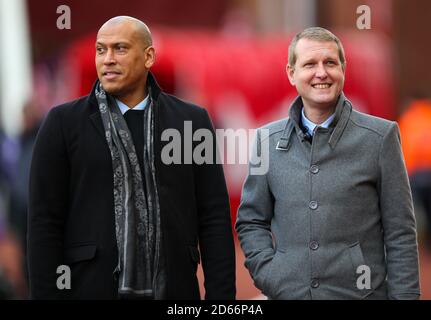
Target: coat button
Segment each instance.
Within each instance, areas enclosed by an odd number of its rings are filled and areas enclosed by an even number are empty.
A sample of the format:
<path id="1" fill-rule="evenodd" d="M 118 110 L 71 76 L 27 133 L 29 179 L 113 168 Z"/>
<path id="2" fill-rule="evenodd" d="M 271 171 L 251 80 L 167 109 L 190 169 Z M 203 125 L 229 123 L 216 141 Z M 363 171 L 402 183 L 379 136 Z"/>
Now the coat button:
<path id="1" fill-rule="evenodd" d="M 319 243 L 316 241 L 311 241 L 309 245 L 310 249 L 315 250 L 317 250 L 319 247 Z"/>
<path id="2" fill-rule="evenodd" d="M 310 168 L 310 172 L 314 174 L 317 174 L 319 171 L 319 167 L 316 165 L 312 165 Z"/>
<path id="3" fill-rule="evenodd" d="M 318 208 L 318 204 L 317 201 L 310 201 L 309 206 L 310 209 L 314 210 Z"/>
<path id="4" fill-rule="evenodd" d="M 314 288 L 318 288 L 320 284 L 318 279 L 312 279 L 311 282 L 311 287 Z"/>

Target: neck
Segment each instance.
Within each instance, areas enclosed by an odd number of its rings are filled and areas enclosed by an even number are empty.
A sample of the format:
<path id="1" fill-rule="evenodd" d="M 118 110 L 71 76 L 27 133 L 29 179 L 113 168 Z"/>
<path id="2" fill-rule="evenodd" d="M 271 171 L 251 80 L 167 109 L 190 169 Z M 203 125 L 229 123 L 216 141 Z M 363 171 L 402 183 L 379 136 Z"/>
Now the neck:
<path id="1" fill-rule="evenodd" d="M 137 105 L 142 101 L 144 100 L 147 95 L 147 90 L 146 89 L 124 95 L 119 95 L 115 97 L 130 108 L 134 108 Z"/>
<path id="2" fill-rule="evenodd" d="M 304 113 L 307 119 L 314 123 L 318 125 L 321 124 L 332 115 L 335 111 L 335 105 L 329 108 L 318 108 L 309 106 L 304 104 Z"/>

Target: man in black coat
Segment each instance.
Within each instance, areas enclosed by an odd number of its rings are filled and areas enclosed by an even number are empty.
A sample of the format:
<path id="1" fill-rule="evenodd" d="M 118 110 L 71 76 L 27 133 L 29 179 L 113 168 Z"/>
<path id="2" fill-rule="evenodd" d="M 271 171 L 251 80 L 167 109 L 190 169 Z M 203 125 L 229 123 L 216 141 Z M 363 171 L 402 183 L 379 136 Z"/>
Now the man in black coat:
<path id="1" fill-rule="evenodd" d="M 196 273 L 201 257 L 205 280 L 205 299 L 235 299 L 235 258 L 228 196 L 222 168 L 216 161 L 215 133 L 208 115 L 204 109 L 162 92 L 154 77 L 149 71 L 155 60 L 155 53 L 149 29 L 141 20 L 123 16 L 110 19 L 99 30 L 96 43 L 96 67 L 99 78 L 89 95 L 54 108 L 48 114 L 38 134 L 34 149 L 30 177 L 28 236 L 28 261 L 31 297 L 46 299 L 200 299 L 200 293 Z M 213 141 L 211 149 L 203 151 L 206 162 L 187 161 L 200 141 L 190 141 L 190 135 L 199 129 L 209 132 Z M 172 153 L 181 155 L 181 161 L 172 161 Z M 181 140 L 175 139 L 172 132 L 179 133 Z M 193 150 L 187 149 L 184 145 L 191 145 Z"/>

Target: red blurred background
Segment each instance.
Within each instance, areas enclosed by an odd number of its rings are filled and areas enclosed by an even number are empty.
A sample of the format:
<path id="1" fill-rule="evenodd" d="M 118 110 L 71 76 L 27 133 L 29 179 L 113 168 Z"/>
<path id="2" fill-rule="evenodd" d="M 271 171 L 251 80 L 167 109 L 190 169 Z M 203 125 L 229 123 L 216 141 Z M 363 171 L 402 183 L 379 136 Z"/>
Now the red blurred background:
<path id="1" fill-rule="evenodd" d="M 153 72 L 164 90 L 209 109 L 215 128 L 252 129 L 279 118 L 286 117 L 290 101 L 295 97 L 295 90 L 290 85 L 285 72 L 288 45 L 295 33 L 309 26 L 321 26 L 329 29 L 339 36 L 345 48 L 347 61 L 345 92 L 356 108 L 366 113 L 401 122 L 401 118 L 417 99 L 429 99 L 431 95 L 431 69 L 425 62 L 431 53 L 428 24 L 431 2 L 424 0 L 405 1 L 399 0 L 362 1 L 322 0 L 213 0 L 209 1 L 133 0 L 121 3 L 107 0 L 83 1 L 47 0 L 43 1 L 25 0 L 30 40 L 33 87 L 28 107 L 23 108 L 23 121 L 20 138 L 29 136 L 28 142 L 28 153 L 38 125 L 43 116 L 52 106 L 88 94 L 96 78 L 94 63 L 94 43 L 97 30 L 108 19 L 117 15 L 130 15 L 145 21 L 152 30 L 157 57 Z M 10 271 L 12 286 L 19 288 L 17 296 L 23 299 L 26 291 L 25 276 L 16 271 L 24 253 L 26 199 L 25 192 L 19 193 L 4 210 L 10 221 L 7 241 L 0 241 L 0 265 L 4 263 Z M 431 299 L 431 250 L 426 249 L 425 244 L 429 231 L 425 210 L 418 201 L 417 210 L 423 299 Z M 247 171 L 247 165 L 224 165 L 230 195 L 233 224 L 235 220 L 242 185 Z M 238 299 L 262 298 L 243 265 L 242 252 L 237 244 Z M 61 5 L 69 5 L 73 21 L 70 30 L 61 30 L 56 27 L 56 8 Z M 358 16 L 357 7 L 364 4 L 370 6 L 372 23 L 370 30 L 358 30 L 356 23 Z M 406 149 L 409 172 L 413 177 L 417 170 L 409 164 L 420 158 L 427 168 L 431 168 L 431 156 Z M 431 150 L 426 138 L 419 133 L 406 140 L 410 150 Z M 403 137 L 416 131 L 416 118 L 410 117 L 401 128 Z M 25 158 L 24 145 L 13 159 L 24 168 L 21 172 L 28 170 L 29 157 Z M 20 181 L 20 190 L 26 188 L 25 174 L 13 176 Z M 421 125 L 422 131 L 431 132 L 431 120 Z M 15 189 L 11 190 L 6 186 L 7 193 L 14 195 Z M 202 283 L 202 273 L 199 269 L 199 275 Z"/>

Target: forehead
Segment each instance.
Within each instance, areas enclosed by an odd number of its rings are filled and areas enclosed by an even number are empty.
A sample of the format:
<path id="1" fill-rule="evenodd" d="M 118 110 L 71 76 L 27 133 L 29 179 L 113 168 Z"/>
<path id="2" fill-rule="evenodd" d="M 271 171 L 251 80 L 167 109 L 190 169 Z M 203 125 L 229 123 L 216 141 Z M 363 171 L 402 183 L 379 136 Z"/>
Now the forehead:
<path id="1" fill-rule="evenodd" d="M 117 23 L 119 24 L 108 25 L 102 26 L 97 35 L 97 42 L 102 43 L 127 42 L 134 42 L 136 39 L 136 33 L 134 27 L 127 23 Z"/>
<path id="2" fill-rule="evenodd" d="M 316 58 L 326 58 L 330 57 L 335 59 L 339 58 L 338 51 L 338 47 L 335 41 L 320 41 L 309 39 L 303 38 L 298 41 L 295 51 L 298 60 L 304 60 Z"/>

